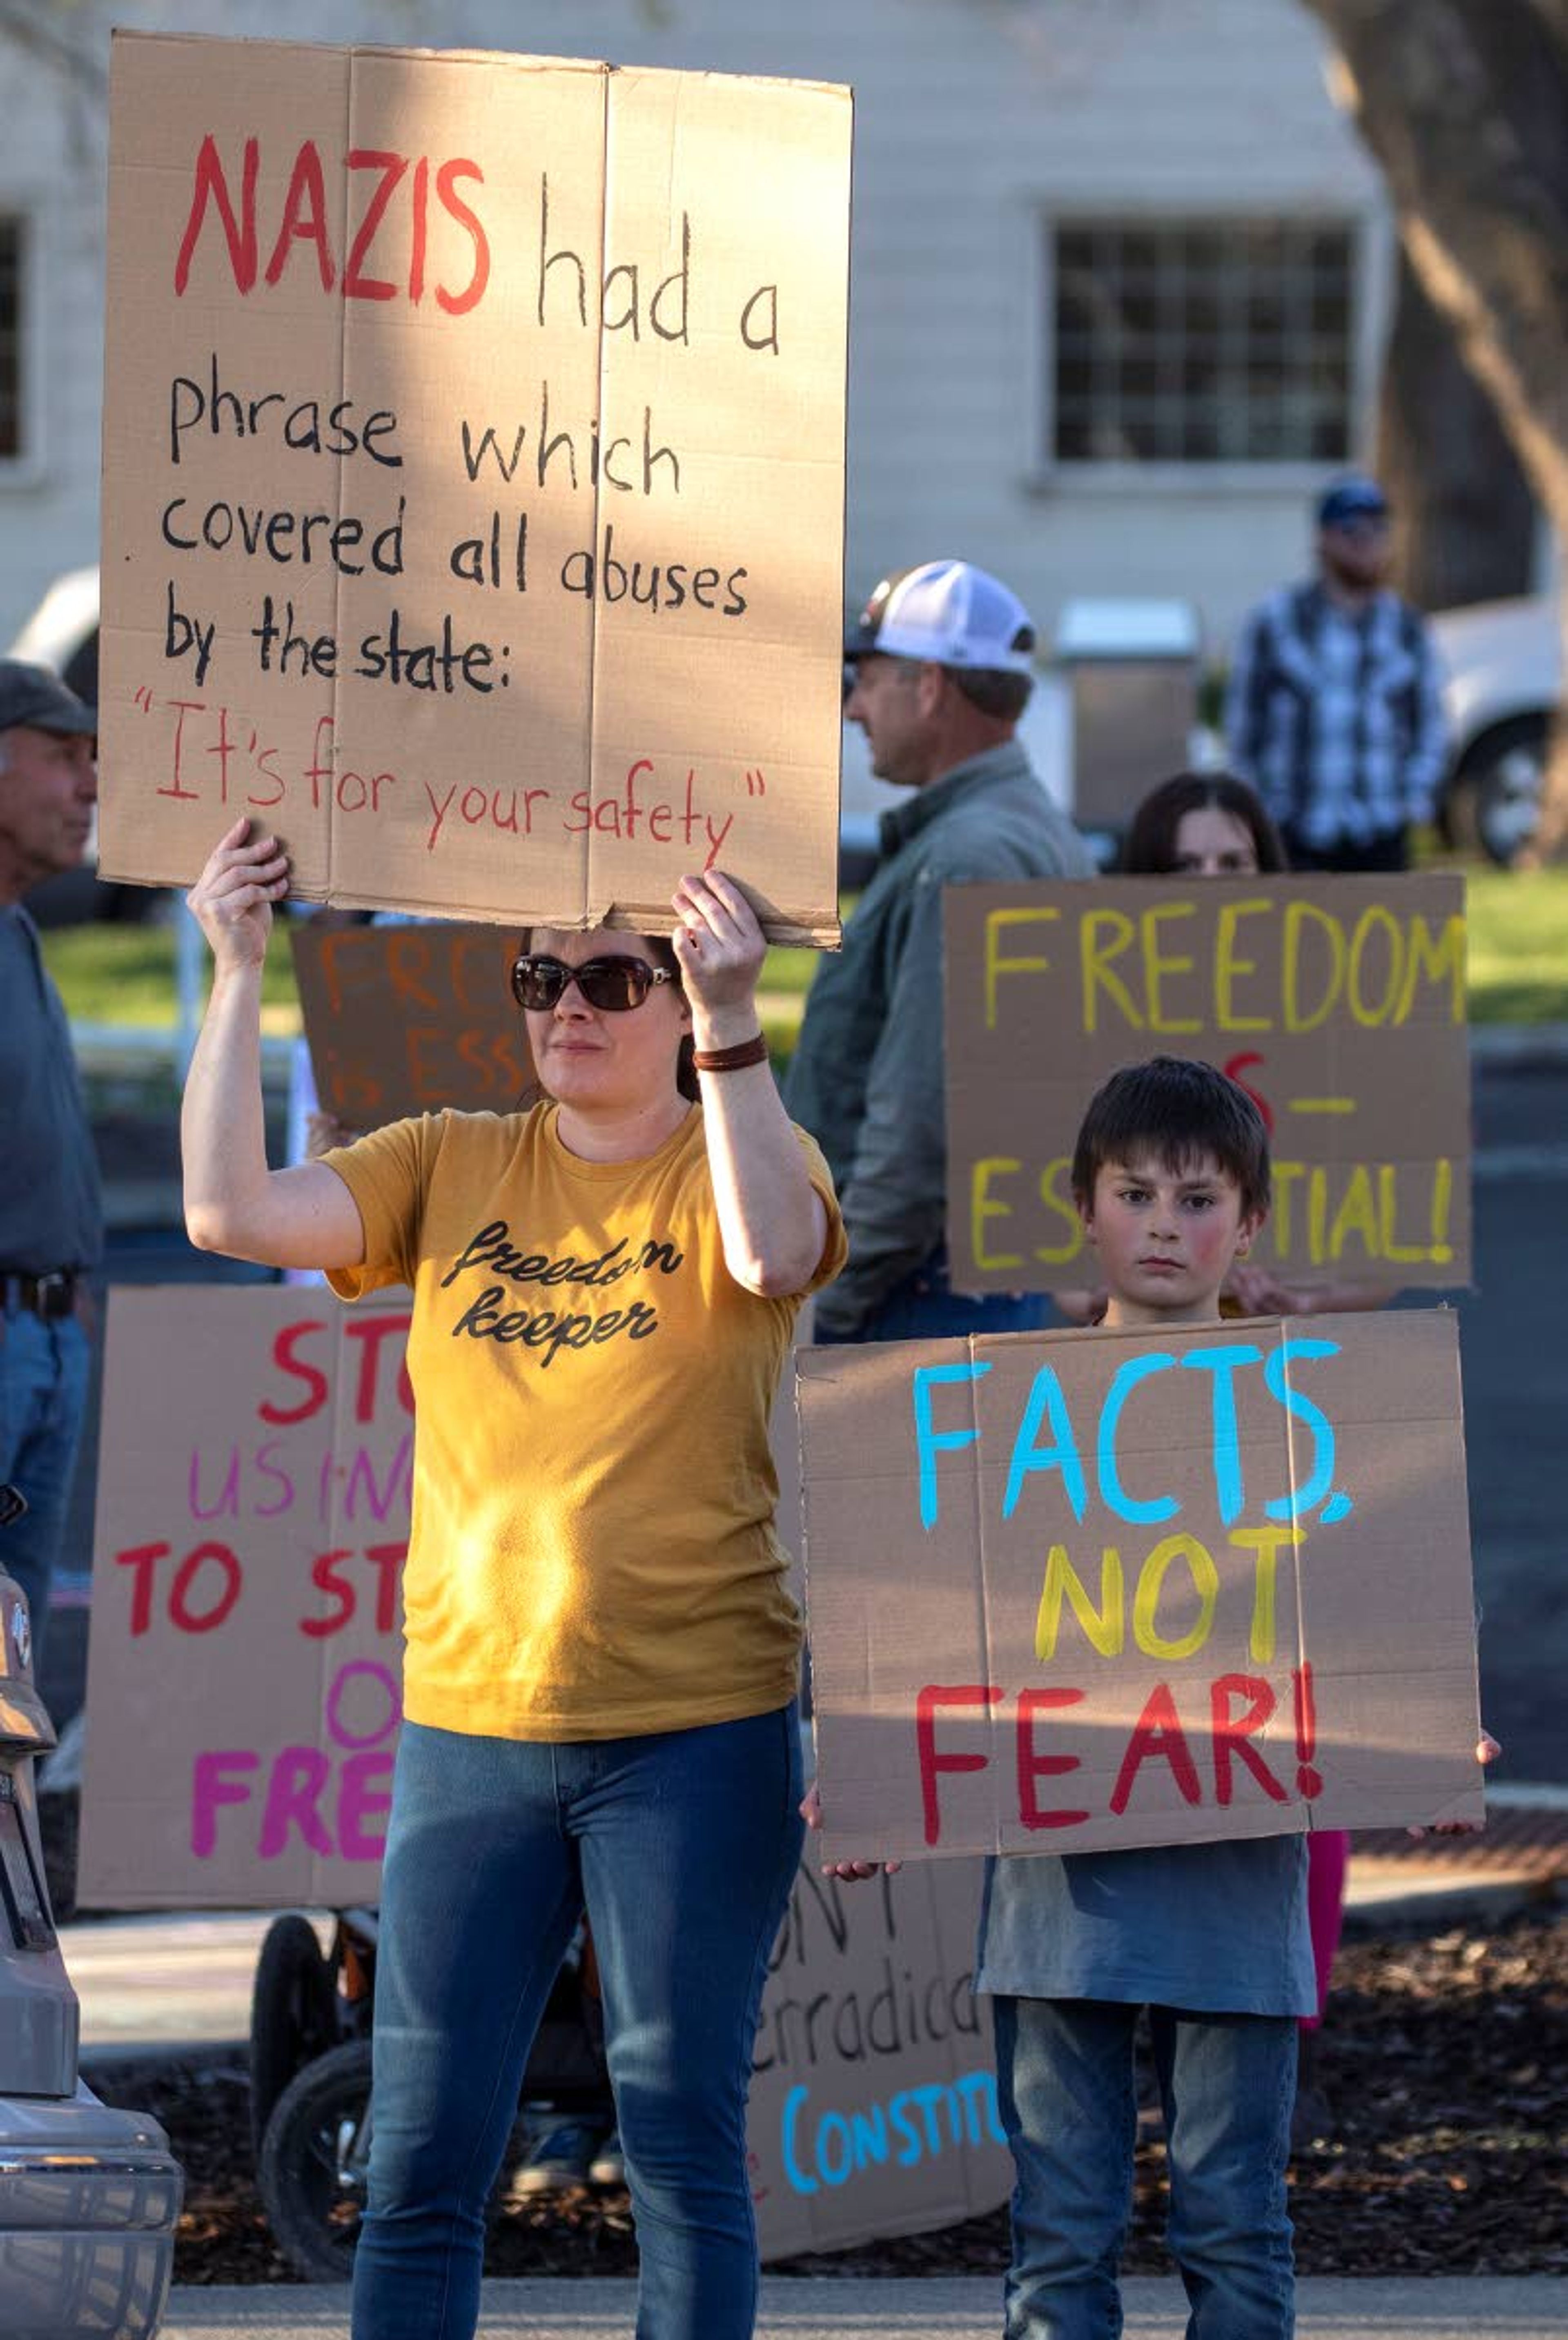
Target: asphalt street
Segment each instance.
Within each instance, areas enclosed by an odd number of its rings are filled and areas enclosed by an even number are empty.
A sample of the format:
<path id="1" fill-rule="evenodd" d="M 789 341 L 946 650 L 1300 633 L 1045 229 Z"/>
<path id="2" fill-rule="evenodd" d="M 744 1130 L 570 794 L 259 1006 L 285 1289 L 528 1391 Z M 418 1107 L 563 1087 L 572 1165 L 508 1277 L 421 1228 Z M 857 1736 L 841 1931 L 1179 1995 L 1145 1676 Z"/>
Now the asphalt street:
<path id="1" fill-rule="evenodd" d="M 1298 2330 L 1304 2340 L 1560 2340 L 1568 2325 L 1568 2280 L 1553 2278 L 1474 2280 L 1407 2279 L 1394 2282 L 1307 2279 L 1298 2286 Z M 847 2335 L 898 2335 L 900 2340 L 994 2340 L 999 2326 L 1000 2286 L 995 2279 L 764 2278 L 757 2340 L 839 2340 Z M 163 2340 L 342 2340 L 347 2326 L 345 2289 L 185 2289 L 174 2295 Z M 481 2329 L 486 2340 L 624 2340 L 633 2328 L 635 2290 L 630 2282 L 531 2281 L 486 2284 Z M 1144 2278 L 1124 2284 L 1128 2340 L 1178 2340 L 1186 2325 L 1186 2305 L 1176 2281 Z"/>

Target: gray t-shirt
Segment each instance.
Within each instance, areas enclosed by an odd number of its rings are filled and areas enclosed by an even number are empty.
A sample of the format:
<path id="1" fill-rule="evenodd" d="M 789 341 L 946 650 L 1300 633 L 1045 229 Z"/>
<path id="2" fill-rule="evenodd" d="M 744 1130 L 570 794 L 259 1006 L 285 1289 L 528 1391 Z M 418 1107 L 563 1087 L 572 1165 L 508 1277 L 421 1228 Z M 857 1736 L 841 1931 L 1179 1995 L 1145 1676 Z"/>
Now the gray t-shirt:
<path id="1" fill-rule="evenodd" d="M 58 1269 L 91 1269 L 102 1254 L 103 1227 L 97 1163 L 76 1072 L 69 1027 L 57 991 L 43 966 L 34 923 L 17 905 L 0 907 L 0 1098 L 6 1140 L 0 1149 L 0 1270 L 37 1274 Z"/>
<path id="2" fill-rule="evenodd" d="M 1298 1834 L 1099 1853 L 1007 1857 L 988 1861 L 979 1930 L 977 1990 L 1013 1997 L 1098 1999 L 1215 2013 L 1295 2016 L 1316 2013 L 1316 1988 L 1307 1918 L 1305 1838 Z"/>

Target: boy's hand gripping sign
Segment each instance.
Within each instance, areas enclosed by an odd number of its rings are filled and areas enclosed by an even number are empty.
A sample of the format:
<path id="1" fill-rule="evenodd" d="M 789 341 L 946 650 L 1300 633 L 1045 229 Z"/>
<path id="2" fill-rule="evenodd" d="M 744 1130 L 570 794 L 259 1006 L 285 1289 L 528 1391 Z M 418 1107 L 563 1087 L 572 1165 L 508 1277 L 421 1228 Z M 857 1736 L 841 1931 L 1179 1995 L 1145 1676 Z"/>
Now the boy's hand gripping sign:
<path id="1" fill-rule="evenodd" d="M 1481 1819 L 1476 1667 L 1456 1331 L 1447 1312 L 1226 1323 L 1160 1332 L 1056 1333 L 798 1352 L 808 1581 L 825 1859 L 1120 1848 L 1307 1829 Z"/>
<path id="2" fill-rule="evenodd" d="M 719 865 L 746 882 L 770 937 L 835 943 L 850 103 L 847 89 L 555 60 L 116 35 L 112 78 L 104 518 L 103 868 L 119 878 L 188 882 L 239 814 L 277 831 L 304 897 L 564 927 L 609 923 L 668 932 L 678 878 Z"/>

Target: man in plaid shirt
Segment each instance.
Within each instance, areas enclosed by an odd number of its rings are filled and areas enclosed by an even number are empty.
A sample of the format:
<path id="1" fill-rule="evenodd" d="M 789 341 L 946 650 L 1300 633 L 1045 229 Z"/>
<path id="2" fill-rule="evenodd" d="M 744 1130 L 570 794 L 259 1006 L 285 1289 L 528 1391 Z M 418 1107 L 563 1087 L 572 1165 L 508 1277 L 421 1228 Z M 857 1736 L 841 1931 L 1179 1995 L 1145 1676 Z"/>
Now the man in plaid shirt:
<path id="1" fill-rule="evenodd" d="M 1232 768 L 1255 788 L 1285 836 L 1292 864 L 1300 870 L 1394 872 L 1409 866 L 1409 828 L 1430 818 L 1448 748 L 1434 653 L 1422 617 L 1385 585 L 1390 550 L 1388 504 L 1375 481 L 1353 476 L 1331 486 L 1318 501 L 1317 578 L 1271 595 L 1244 621 L 1226 695 L 1226 729 Z"/>

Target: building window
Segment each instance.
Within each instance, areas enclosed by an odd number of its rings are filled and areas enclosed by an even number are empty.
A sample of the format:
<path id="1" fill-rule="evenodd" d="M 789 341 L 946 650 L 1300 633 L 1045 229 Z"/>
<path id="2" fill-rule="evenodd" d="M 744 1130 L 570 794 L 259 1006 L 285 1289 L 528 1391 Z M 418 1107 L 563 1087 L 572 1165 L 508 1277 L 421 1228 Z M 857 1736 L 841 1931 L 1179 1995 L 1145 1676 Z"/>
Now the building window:
<path id="1" fill-rule="evenodd" d="M 1058 464 L 1343 462 L 1350 450 L 1355 352 L 1355 228 L 1344 223 L 1232 218 L 1146 221 L 1075 219 L 1047 226 L 1054 298 L 1052 452 Z"/>
<path id="2" fill-rule="evenodd" d="M 25 245 L 23 223 L 18 217 L 0 215 L 0 462 L 17 460 L 24 452 L 23 401 L 24 382 L 23 315 Z"/>

